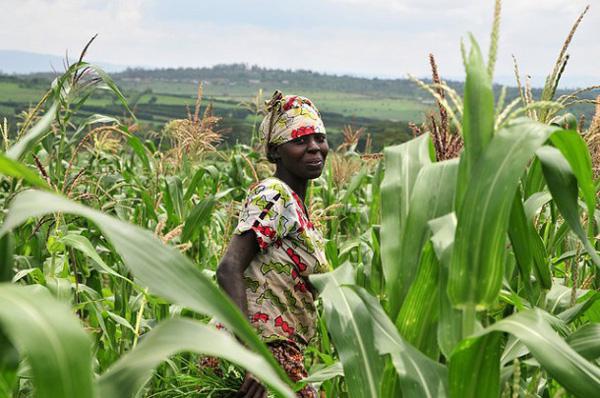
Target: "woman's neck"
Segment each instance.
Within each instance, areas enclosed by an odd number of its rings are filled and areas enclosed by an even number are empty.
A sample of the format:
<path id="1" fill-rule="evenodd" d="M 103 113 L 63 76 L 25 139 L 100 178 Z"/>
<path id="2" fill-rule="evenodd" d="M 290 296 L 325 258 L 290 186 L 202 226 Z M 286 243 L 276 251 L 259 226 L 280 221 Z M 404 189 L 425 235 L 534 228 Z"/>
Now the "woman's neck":
<path id="1" fill-rule="evenodd" d="M 274 176 L 287 184 L 300 198 L 304 203 L 308 184 L 308 180 L 299 179 L 288 172 L 285 168 L 277 167 Z"/>

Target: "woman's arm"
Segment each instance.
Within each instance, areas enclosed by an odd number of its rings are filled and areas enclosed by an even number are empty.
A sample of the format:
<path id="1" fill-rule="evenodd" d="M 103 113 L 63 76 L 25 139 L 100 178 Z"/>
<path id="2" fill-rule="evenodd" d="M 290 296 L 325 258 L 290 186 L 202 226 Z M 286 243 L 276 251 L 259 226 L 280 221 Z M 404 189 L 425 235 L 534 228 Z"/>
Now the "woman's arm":
<path id="1" fill-rule="evenodd" d="M 250 230 L 238 235 L 234 235 L 231 240 L 225 253 L 219 265 L 216 273 L 218 283 L 225 292 L 231 297 L 234 302 L 242 311 L 248 317 L 247 300 L 245 286 L 243 279 L 244 272 L 249 265 L 254 256 L 258 253 L 259 249 L 254 231 Z"/>
<path id="2" fill-rule="evenodd" d="M 245 285 L 243 279 L 243 273 L 259 250 L 259 248 L 254 231 L 250 230 L 238 235 L 234 235 L 229 244 L 224 256 L 217 269 L 217 280 L 222 289 L 231 297 L 234 302 L 242 311 L 246 317 L 248 317 L 247 300 Z M 244 380 L 244 381 L 237 394 L 236 397 L 249 398 L 262 398 L 266 397 L 266 389 L 247 371 Z"/>

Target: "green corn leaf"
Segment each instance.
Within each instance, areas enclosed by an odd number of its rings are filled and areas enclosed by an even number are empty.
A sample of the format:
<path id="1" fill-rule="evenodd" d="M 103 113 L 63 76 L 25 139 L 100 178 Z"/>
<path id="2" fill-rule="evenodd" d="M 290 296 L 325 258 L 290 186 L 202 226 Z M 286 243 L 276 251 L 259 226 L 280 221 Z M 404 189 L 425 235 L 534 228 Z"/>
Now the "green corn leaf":
<path id="1" fill-rule="evenodd" d="M 342 205 L 347 205 L 350 198 L 359 187 L 361 186 L 362 182 L 366 176 L 368 171 L 366 167 L 362 167 L 360 171 L 352 178 L 340 202 Z"/>
<path id="2" fill-rule="evenodd" d="M 591 322 L 596 323 L 600 323 L 600 302 L 597 301 L 593 303 L 589 307 L 585 309 L 584 313 L 585 319 L 590 321 Z M 580 304 L 576 304 L 575 307 L 576 307 Z M 564 311 L 565 312 L 569 310 Z"/>
<path id="3" fill-rule="evenodd" d="M 32 148 L 46 135 L 50 128 L 51 124 L 55 117 L 58 107 L 58 103 L 53 103 L 51 107 L 46 112 L 42 118 L 26 133 L 23 136 L 20 140 L 8 149 L 5 156 L 13 160 L 18 160 L 24 156 L 26 152 Z"/>
<path id="4" fill-rule="evenodd" d="M 326 381 L 333 379 L 340 376 L 344 376 L 343 366 L 342 366 L 341 362 L 337 361 L 333 363 L 333 364 L 320 369 L 311 374 L 306 378 L 296 383 L 295 388 L 296 391 L 300 389 L 309 383 L 319 385 Z"/>
<path id="5" fill-rule="evenodd" d="M 418 272 L 415 279 L 410 287 L 408 294 L 395 323 L 399 332 L 406 341 L 430 357 L 435 359 L 440 354 L 437 342 L 437 321 L 439 313 L 439 265 L 431 243 L 427 243 L 422 254 Z"/>
<path id="6" fill-rule="evenodd" d="M 446 367 L 429 358 L 402 339 L 394 325 L 382 309 L 377 299 L 363 289 L 356 286 L 346 286 L 341 289 L 353 290 L 363 301 L 372 318 L 374 324 L 375 342 L 377 348 L 381 354 L 390 354 L 397 374 L 399 386 L 404 398 L 413 398 L 422 397 L 431 398 L 448 396 L 448 373 Z"/>
<path id="7" fill-rule="evenodd" d="M 579 217 L 578 206 L 578 180 L 569 163 L 558 149 L 547 146 L 544 146 L 535 153 L 542 163 L 543 172 L 554 201 L 571 229 L 581 241 L 585 249 L 595 264 L 600 268 L 600 258 L 595 249 L 589 241 L 584 230 Z"/>
<path id="8" fill-rule="evenodd" d="M 381 251 L 382 263 L 385 279 L 389 284 L 394 283 L 400 266 L 401 244 L 400 238 L 409 212 L 410 200 L 418 173 L 423 166 L 431 163 L 429 152 L 430 139 L 428 135 L 424 135 L 403 144 L 385 148 L 384 152 L 385 160 L 385 172 L 381 187 L 382 223 L 381 240 Z M 396 311 L 400 308 L 398 304 Z"/>
<path id="9" fill-rule="evenodd" d="M 325 274 L 310 275 L 310 280 L 320 292 L 324 310 L 324 314 L 328 329 L 337 350 L 344 369 L 345 379 L 350 397 L 378 397 L 380 387 L 384 361 L 375 347 L 373 332 L 373 322 L 369 313 L 355 292 L 348 289 L 342 289 L 342 285 L 354 283 L 354 271 L 348 262 L 333 271 Z"/>
<path id="10" fill-rule="evenodd" d="M 454 241 L 456 225 L 456 218 L 454 213 L 450 213 L 442 217 L 432 220 L 428 223 L 433 234 L 431 240 L 432 244 L 440 265 L 438 294 L 439 298 L 439 314 L 437 334 L 437 338 L 440 349 L 446 358 L 450 358 L 451 353 L 462 338 L 462 312 L 453 308 L 447 293 L 448 275 Z"/>
<path id="11" fill-rule="evenodd" d="M 464 104 L 462 128 L 464 143 L 464 148 L 460 163 L 459 178 L 460 183 L 457 188 L 457 206 L 461 205 L 466 191 L 467 183 L 473 176 L 477 163 L 491 141 L 494 134 L 494 98 L 491 79 L 481 53 L 479 46 L 471 35 L 471 48 L 466 69 L 467 74 L 464 91 Z"/>
<path id="12" fill-rule="evenodd" d="M 524 209 L 526 216 L 527 220 L 532 223 L 534 222 L 534 218 L 539 211 L 540 211 L 542 207 L 552 200 L 552 197 L 550 193 L 546 191 L 542 192 L 538 192 L 530 195 L 524 203 Z M 539 163 L 539 160 L 535 160 Z"/>
<path id="13" fill-rule="evenodd" d="M 560 256 L 552 260 L 554 264 L 558 264 L 574 258 L 577 257 L 577 250 L 570 250 L 563 252 Z"/>
<path id="14" fill-rule="evenodd" d="M 187 218 L 185 222 L 181 237 L 181 241 L 184 242 L 194 239 L 198 234 L 202 227 L 210 222 L 210 215 L 216 203 L 214 196 L 210 196 L 203 199 L 196 205 Z"/>
<path id="15" fill-rule="evenodd" d="M 183 188 L 181 179 L 177 176 L 170 176 L 166 178 L 165 197 L 165 202 L 170 201 L 169 214 L 169 220 L 174 223 L 180 223 L 184 218 Z"/>
<path id="16" fill-rule="evenodd" d="M 553 229 L 555 229 L 552 234 L 549 238 L 546 244 L 548 252 L 552 253 L 559 249 L 571 231 L 568 222 L 562 222 L 558 227 Z"/>
<path id="17" fill-rule="evenodd" d="M 106 264 L 99 255 L 89 240 L 84 236 L 74 233 L 70 233 L 60 238 L 60 241 L 66 245 L 71 247 L 81 252 L 94 261 L 91 263 L 96 265 L 96 269 L 100 272 L 109 274 L 122 279 L 130 283 L 134 283 L 126 277 L 121 275 Z"/>
<path id="18" fill-rule="evenodd" d="M 508 232 L 522 280 L 528 287 L 530 283 L 530 278 L 533 260 L 532 246 L 530 240 L 528 227 L 520 191 L 517 189 L 511 211 Z"/>
<path id="19" fill-rule="evenodd" d="M 135 330 L 131 324 L 128 320 L 110 311 L 107 311 L 106 314 L 115 324 L 122 326 L 127 329 L 128 329 L 133 333 L 135 333 Z"/>
<path id="20" fill-rule="evenodd" d="M 372 175 L 371 182 L 371 195 L 369 209 L 369 216 L 370 224 L 375 224 L 379 225 L 381 222 L 381 185 L 384 174 L 383 162 L 379 162 L 374 174 Z"/>
<path id="21" fill-rule="evenodd" d="M 133 119 L 134 121 L 138 121 L 135 115 L 131 110 L 125 97 L 120 90 L 114 81 L 103 69 L 98 66 L 82 62 L 80 67 L 88 67 L 92 69 L 100 78 L 108 88 L 117 98 L 121 103 L 121 104 Z"/>
<path id="22" fill-rule="evenodd" d="M 555 283 L 551 290 L 547 294 L 545 298 L 545 309 L 550 313 L 554 314 L 565 310 L 571 306 L 571 302 L 572 288 L 564 285 L 560 283 Z M 576 298 L 581 297 L 588 292 L 577 288 L 576 293 Z"/>
<path id="23" fill-rule="evenodd" d="M 491 332 L 504 332 L 512 334 L 524 344 L 546 372 L 568 391 L 578 397 L 592 397 L 600 395 L 600 369 L 588 361 L 567 344 L 552 328 L 546 319 L 552 317 L 537 308 L 520 312 L 496 323 L 475 335 L 479 337 L 470 338 L 465 344 L 472 342 Z"/>
<path id="24" fill-rule="evenodd" d="M 46 189 L 50 189 L 47 183 L 28 167 L 18 161 L 4 155 L 5 154 L 0 154 L 0 173 L 4 175 L 17 178 L 22 179 L 29 184 L 35 187 Z"/>
<path id="25" fill-rule="evenodd" d="M 385 365 L 381 389 L 381 397 L 402 397 L 402 390 L 400 384 L 398 373 L 390 355 Z"/>
<path id="26" fill-rule="evenodd" d="M 97 382 L 100 397 L 128 398 L 134 396 L 151 376 L 153 369 L 170 357 L 180 352 L 191 352 L 224 358 L 246 369 L 250 369 L 255 376 L 281 396 L 288 397 L 294 397 L 293 391 L 280 379 L 267 360 L 261 356 L 250 351 L 228 334 L 217 329 L 195 321 L 184 319 L 172 319 L 163 322 L 145 335 L 138 346 L 118 360 L 112 367 L 101 376 Z"/>
<path id="27" fill-rule="evenodd" d="M 191 180 L 185 193 L 183 199 L 186 202 L 188 202 L 196 192 L 196 190 L 199 185 L 202 181 L 203 177 L 207 174 L 207 170 L 204 169 L 206 168 L 199 168 L 195 173 Z"/>
<path id="28" fill-rule="evenodd" d="M 526 177 L 523 182 L 523 189 L 525 198 L 529 199 L 529 197 L 537 193 L 544 191 L 545 183 L 541 167 L 539 160 L 535 158 L 528 169 Z"/>
<path id="29" fill-rule="evenodd" d="M 491 333 L 476 339 L 471 339 L 463 341 L 455 350 L 450 358 L 449 371 L 449 381 L 450 395 L 454 397 L 469 398 L 495 398 L 499 396 L 500 392 L 500 345 L 502 341 L 502 336 L 498 333 Z"/>
<path id="30" fill-rule="evenodd" d="M 510 215 L 508 232 L 523 281 L 528 287 L 530 283 L 529 280 L 533 266 L 537 279 L 545 290 L 552 287 L 552 277 L 550 269 L 548 265 L 547 256 L 543 243 L 531 221 L 527 219 L 521 196 L 520 190 L 517 190 Z"/>
<path id="31" fill-rule="evenodd" d="M 153 200 L 151 196 L 145 191 L 140 191 L 139 194 L 140 195 L 145 207 L 147 217 L 153 220 L 158 222 L 158 217 L 154 208 L 155 205 Z"/>
<path id="32" fill-rule="evenodd" d="M 580 302 L 558 314 L 557 317 L 564 322 L 568 324 L 579 318 L 582 315 L 599 299 L 600 299 L 600 293 L 595 292 L 588 297 L 584 299 L 584 301 Z"/>
<path id="33" fill-rule="evenodd" d="M 7 282 L 11 281 L 14 273 L 13 269 L 14 261 L 14 240 L 13 235 L 10 233 L 0 237 L 0 282 Z"/>
<path id="34" fill-rule="evenodd" d="M 495 301 L 499 292 L 504 272 L 504 261 L 506 236 L 510 214 L 519 180 L 535 152 L 556 129 L 527 119 L 519 119 L 497 132 L 492 142 L 477 164 L 459 212 L 454 246 L 449 274 L 448 293 L 454 305 L 464 308 L 479 306 L 486 307 Z"/>
<path id="35" fill-rule="evenodd" d="M 379 225 L 374 225 L 367 232 L 364 239 L 368 244 L 372 250 L 373 253 L 371 263 L 365 268 L 367 280 L 369 281 L 368 290 L 378 295 L 381 294 L 384 288 L 385 284 L 383 280 L 383 273 L 381 264 L 380 247 L 380 230 Z"/>
<path id="36" fill-rule="evenodd" d="M 129 145 L 140 159 L 145 167 L 146 171 L 150 171 L 151 169 L 150 162 L 147 154 L 147 150 L 139 138 L 133 135 L 130 135 L 127 140 Z"/>
<path id="37" fill-rule="evenodd" d="M 506 343 L 502 354 L 500 358 L 500 365 L 503 367 L 512 362 L 516 359 L 526 355 L 530 353 L 528 349 L 519 339 L 512 335 L 510 335 Z"/>
<path id="38" fill-rule="evenodd" d="M 82 121 L 77 127 L 77 128 L 73 134 L 73 138 L 77 137 L 82 133 L 86 131 L 91 126 L 97 124 L 109 124 L 120 125 L 120 121 L 114 117 L 106 115 L 100 114 L 93 114 Z"/>
<path id="39" fill-rule="evenodd" d="M 567 337 L 566 341 L 574 350 L 588 360 L 592 360 L 600 357 L 600 324 L 595 323 L 593 324 L 588 324 L 583 326 Z"/>
<path id="40" fill-rule="evenodd" d="M 407 218 L 400 235 L 400 253 L 398 258 L 403 260 L 389 272 L 388 286 L 389 312 L 392 319 L 396 318 L 400 307 L 404 300 L 409 289 L 413 284 L 414 278 L 418 271 L 421 253 L 429 238 L 430 232 L 427 222 L 448 213 L 452 210 L 458 169 L 458 160 L 452 160 L 424 165 L 417 175 L 409 201 Z"/>
<path id="41" fill-rule="evenodd" d="M 70 279 L 58 277 L 50 276 L 45 277 L 45 284 L 46 288 L 50 291 L 55 298 L 63 302 L 70 304 L 72 299 L 72 284 Z"/>
<path id="42" fill-rule="evenodd" d="M 17 379 L 17 375 L 19 364 L 19 354 L 14 346 L 2 331 L 0 326 L 0 397 L 12 397 Z"/>
<path id="43" fill-rule="evenodd" d="M 79 322 L 68 307 L 52 298 L 48 291 L 40 286 L 32 287 L 23 287 L 0 283 L 0 328 L 6 336 L 14 345 L 22 356 L 27 356 L 32 373 L 37 398 L 93 398 L 92 371 L 92 344 Z"/>
<path id="44" fill-rule="evenodd" d="M 0 230 L 0 237 L 32 217 L 38 217 L 49 213 L 62 212 L 78 215 L 87 218 L 97 225 L 122 258 L 124 263 L 136 278 L 136 282 L 149 288 L 149 292 L 200 313 L 216 317 L 249 346 L 267 358 L 283 379 L 287 377 L 278 366 L 267 347 L 256 335 L 254 330 L 233 302 L 197 267 L 174 247 L 166 246 L 150 232 L 54 194 L 37 191 L 24 191 L 15 197 L 10 206 L 8 214 Z"/>
<path id="45" fill-rule="evenodd" d="M 594 215 L 596 199 L 592 170 L 592 162 L 589 150 L 587 145 L 581 136 L 577 131 L 568 131 L 566 130 L 557 132 L 551 136 L 551 142 L 562 154 L 568 162 L 573 173 L 576 177 L 579 189 L 587 206 L 588 214 Z"/>
<path id="46" fill-rule="evenodd" d="M 545 289 L 550 289 L 552 286 L 552 274 L 549 266 L 548 255 L 546 248 L 542 239 L 535 229 L 535 227 L 528 223 L 530 241 L 532 247 L 534 271 L 537 279 L 540 283 L 541 287 Z"/>

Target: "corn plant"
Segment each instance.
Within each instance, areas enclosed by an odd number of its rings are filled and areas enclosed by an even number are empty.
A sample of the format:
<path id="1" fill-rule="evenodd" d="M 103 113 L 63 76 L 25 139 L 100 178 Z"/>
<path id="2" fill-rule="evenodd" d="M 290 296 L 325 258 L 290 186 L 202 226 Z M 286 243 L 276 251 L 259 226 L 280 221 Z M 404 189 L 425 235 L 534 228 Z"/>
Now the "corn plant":
<path id="1" fill-rule="evenodd" d="M 495 110 L 491 79 L 495 57 L 492 53 L 486 66 L 476 41 L 471 38 L 471 50 L 465 64 L 467 73 L 463 99 L 453 100 L 461 106 L 458 112 L 449 111 L 465 143 L 460 159 L 435 161 L 433 142 L 427 134 L 401 145 L 385 148 L 385 176 L 381 185 L 382 201 L 381 256 L 387 289 L 378 299 L 356 283 L 355 270 L 346 263 L 330 275 L 312 277 L 322 294 L 326 321 L 342 362 L 350 396 L 409 396 L 496 397 L 504 394 L 537 396 L 567 393 L 582 397 L 600 394 L 600 378 L 594 337 L 584 343 L 581 336 L 592 336 L 597 327 L 595 282 L 600 259 L 595 249 L 596 219 L 596 194 L 589 151 L 579 132 L 525 118 L 508 118 Z M 430 89 L 438 101 L 451 109 L 437 91 Z M 549 80 L 555 88 L 557 76 L 555 72 Z"/>
<path id="2" fill-rule="evenodd" d="M 327 239 L 326 254 L 334 271 L 311 278 L 320 295 L 319 339 L 306 349 L 310 378 L 292 385 L 245 318 L 214 282 L 214 271 L 236 223 L 236 211 L 248 185 L 272 172 L 258 148 L 237 145 L 223 151 L 202 143 L 202 156 L 188 155 L 184 138 L 175 156 L 163 137 L 153 140 L 136 133 L 139 128 L 123 94 L 105 72 L 81 60 L 59 77 L 12 137 L 3 126 L 4 153 L 0 154 L 0 200 L 4 207 L 0 238 L 0 397 L 128 397 L 229 396 L 240 384 L 244 369 L 249 369 L 277 396 L 290 396 L 306 382 L 316 383 L 328 397 L 399 397 L 596 396 L 600 390 L 598 276 L 596 186 L 589 149 L 568 115 L 559 113 L 580 95 L 553 98 L 566 61 L 565 47 L 540 99 L 535 101 L 526 86 L 509 105 L 492 91 L 500 12 L 497 2 L 487 63 L 474 39 L 465 60 L 466 80 L 462 97 L 443 83 L 434 67 L 433 84 L 418 83 L 432 94 L 439 106 L 445 140 L 465 143 L 459 159 L 441 155 L 435 130 L 385 150 L 383 162 L 377 154 L 360 154 L 356 148 L 360 135 L 347 128 L 344 144 L 332 152 L 324 175 L 312 184 L 309 196 L 312 221 L 322 228 Z M 120 101 L 125 117 L 119 119 L 98 115 L 81 117 L 80 107 L 100 89 L 108 90 Z M 184 136 L 198 138 L 203 125 L 211 137 L 219 122 L 197 102 Z M 235 333 L 239 341 L 206 325 L 213 316 Z M 206 355 L 225 359 L 218 370 L 204 370 Z"/>
<path id="3" fill-rule="evenodd" d="M 19 161 L 42 141 L 43 149 L 58 149 L 58 157 L 71 137 L 68 120 L 70 108 L 80 100 L 69 90 L 82 88 L 73 84 L 79 73 L 86 73 L 87 63 L 78 63 L 57 80 L 46 101 L 52 104 L 41 118 L 1 158 L 3 174 L 14 177 L 42 190 L 23 190 L 17 186 L 18 193 L 12 197 L 11 209 L 2 226 L 4 269 L 9 279 L 20 280 L 31 277 L 39 283 L 26 287 L 3 284 L 0 288 L 2 299 L 2 354 L 7 376 L 3 373 L 2 391 L 7 396 L 13 388 L 16 366 L 14 350 L 27 357 L 37 396 L 57 397 L 132 396 L 141 390 L 152 370 L 172 355 L 182 351 L 216 355 L 249 369 L 281 396 L 291 396 L 291 388 L 283 381 L 287 378 L 241 313 L 203 272 L 175 248 L 167 246 L 150 232 L 118 218 L 126 209 L 115 210 L 115 217 L 68 199 L 69 193 L 77 192 L 73 186 L 83 173 L 72 169 L 72 164 L 48 172 L 37 156 L 33 154 L 43 179 Z M 166 319 L 140 338 L 144 306 L 166 307 L 157 298 L 162 297 L 194 313 L 217 317 L 259 354 L 253 353 L 229 336 L 192 319 Z M 41 265 L 10 275 L 15 239 L 21 244 L 23 235 L 37 236 L 41 229 L 48 233 L 48 251 L 51 257 Z M 179 222 L 183 212 L 183 195 L 176 180 L 170 179 L 163 188 L 175 223 Z M 105 245 L 112 249 L 122 265 L 110 264 L 99 255 L 89 233 L 93 225 L 98 228 Z M 75 291 L 74 307 L 78 316 L 84 316 L 88 328 L 101 330 L 102 338 L 93 345 L 77 319 L 62 301 L 70 301 L 73 286 Z M 191 238 L 196 238 L 195 230 L 203 224 L 198 221 L 210 206 L 203 201 L 191 211 L 189 223 L 182 231 Z M 114 129 L 121 129 L 146 167 L 151 168 L 145 150 L 122 124 Z M 109 278 L 115 304 L 108 310 L 97 305 L 108 299 L 94 284 L 102 283 Z M 77 264 L 74 250 L 90 259 L 95 272 L 69 269 L 69 255 L 75 268 Z M 104 345 L 112 347 L 109 357 L 98 356 L 100 376 L 93 378 L 92 353 Z M 11 231 L 35 216 L 56 224 L 46 230 L 41 222 L 15 235 Z M 70 225 L 66 214 L 73 214 L 89 220 L 77 229 Z M 88 123 L 115 122 L 99 115 L 77 126 L 75 137 Z M 131 353 L 119 358 L 115 356 L 127 340 L 131 341 Z M 101 159 L 95 167 L 115 169 L 110 163 L 120 159 Z M 51 128 L 64 128 L 57 136 L 47 135 Z M 127 308 L 130 296 L 135 298 L 137 309 Z M 109 78 L 96 68 L 96 73 L 111 87 Z M 108 198 L 117 196 L 119 192 L 103 192 Z M 112 86 L 113 92 L 122 98 L 116 86 Z M 91 276 L 84 284 L 81 278 Z M 135 314 L 137 324 L 130 321 Z M 63 174 L 66 184 L 60 185 Z M 79 155 L 76 149 L 71 159 Z M 89 164 L 98 159 L 87 159 Z M 117 165 L 122 173 L 127 170 Z M 132 218 L 139 216 L 133 211 Z"/>

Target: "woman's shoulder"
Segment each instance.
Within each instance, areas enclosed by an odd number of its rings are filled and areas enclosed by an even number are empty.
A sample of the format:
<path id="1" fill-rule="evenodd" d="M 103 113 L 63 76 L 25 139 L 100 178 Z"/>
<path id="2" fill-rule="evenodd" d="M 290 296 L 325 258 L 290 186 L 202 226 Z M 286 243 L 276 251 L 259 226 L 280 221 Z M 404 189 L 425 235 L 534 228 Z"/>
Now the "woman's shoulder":
<path id="1" fill-rule="evenodd" d="M 292 199 L 292 195 L 291 190 L 285 183 L 277 178 L 273 177 L 270 177 L 257 182 L 256 182 L 249 187 L 249 192 L 250 196 L 256 196 L 258 195 L 268 197 L 271 199 L 275 198 L 279 199 L 283 201 L 288 201 Z"/>

